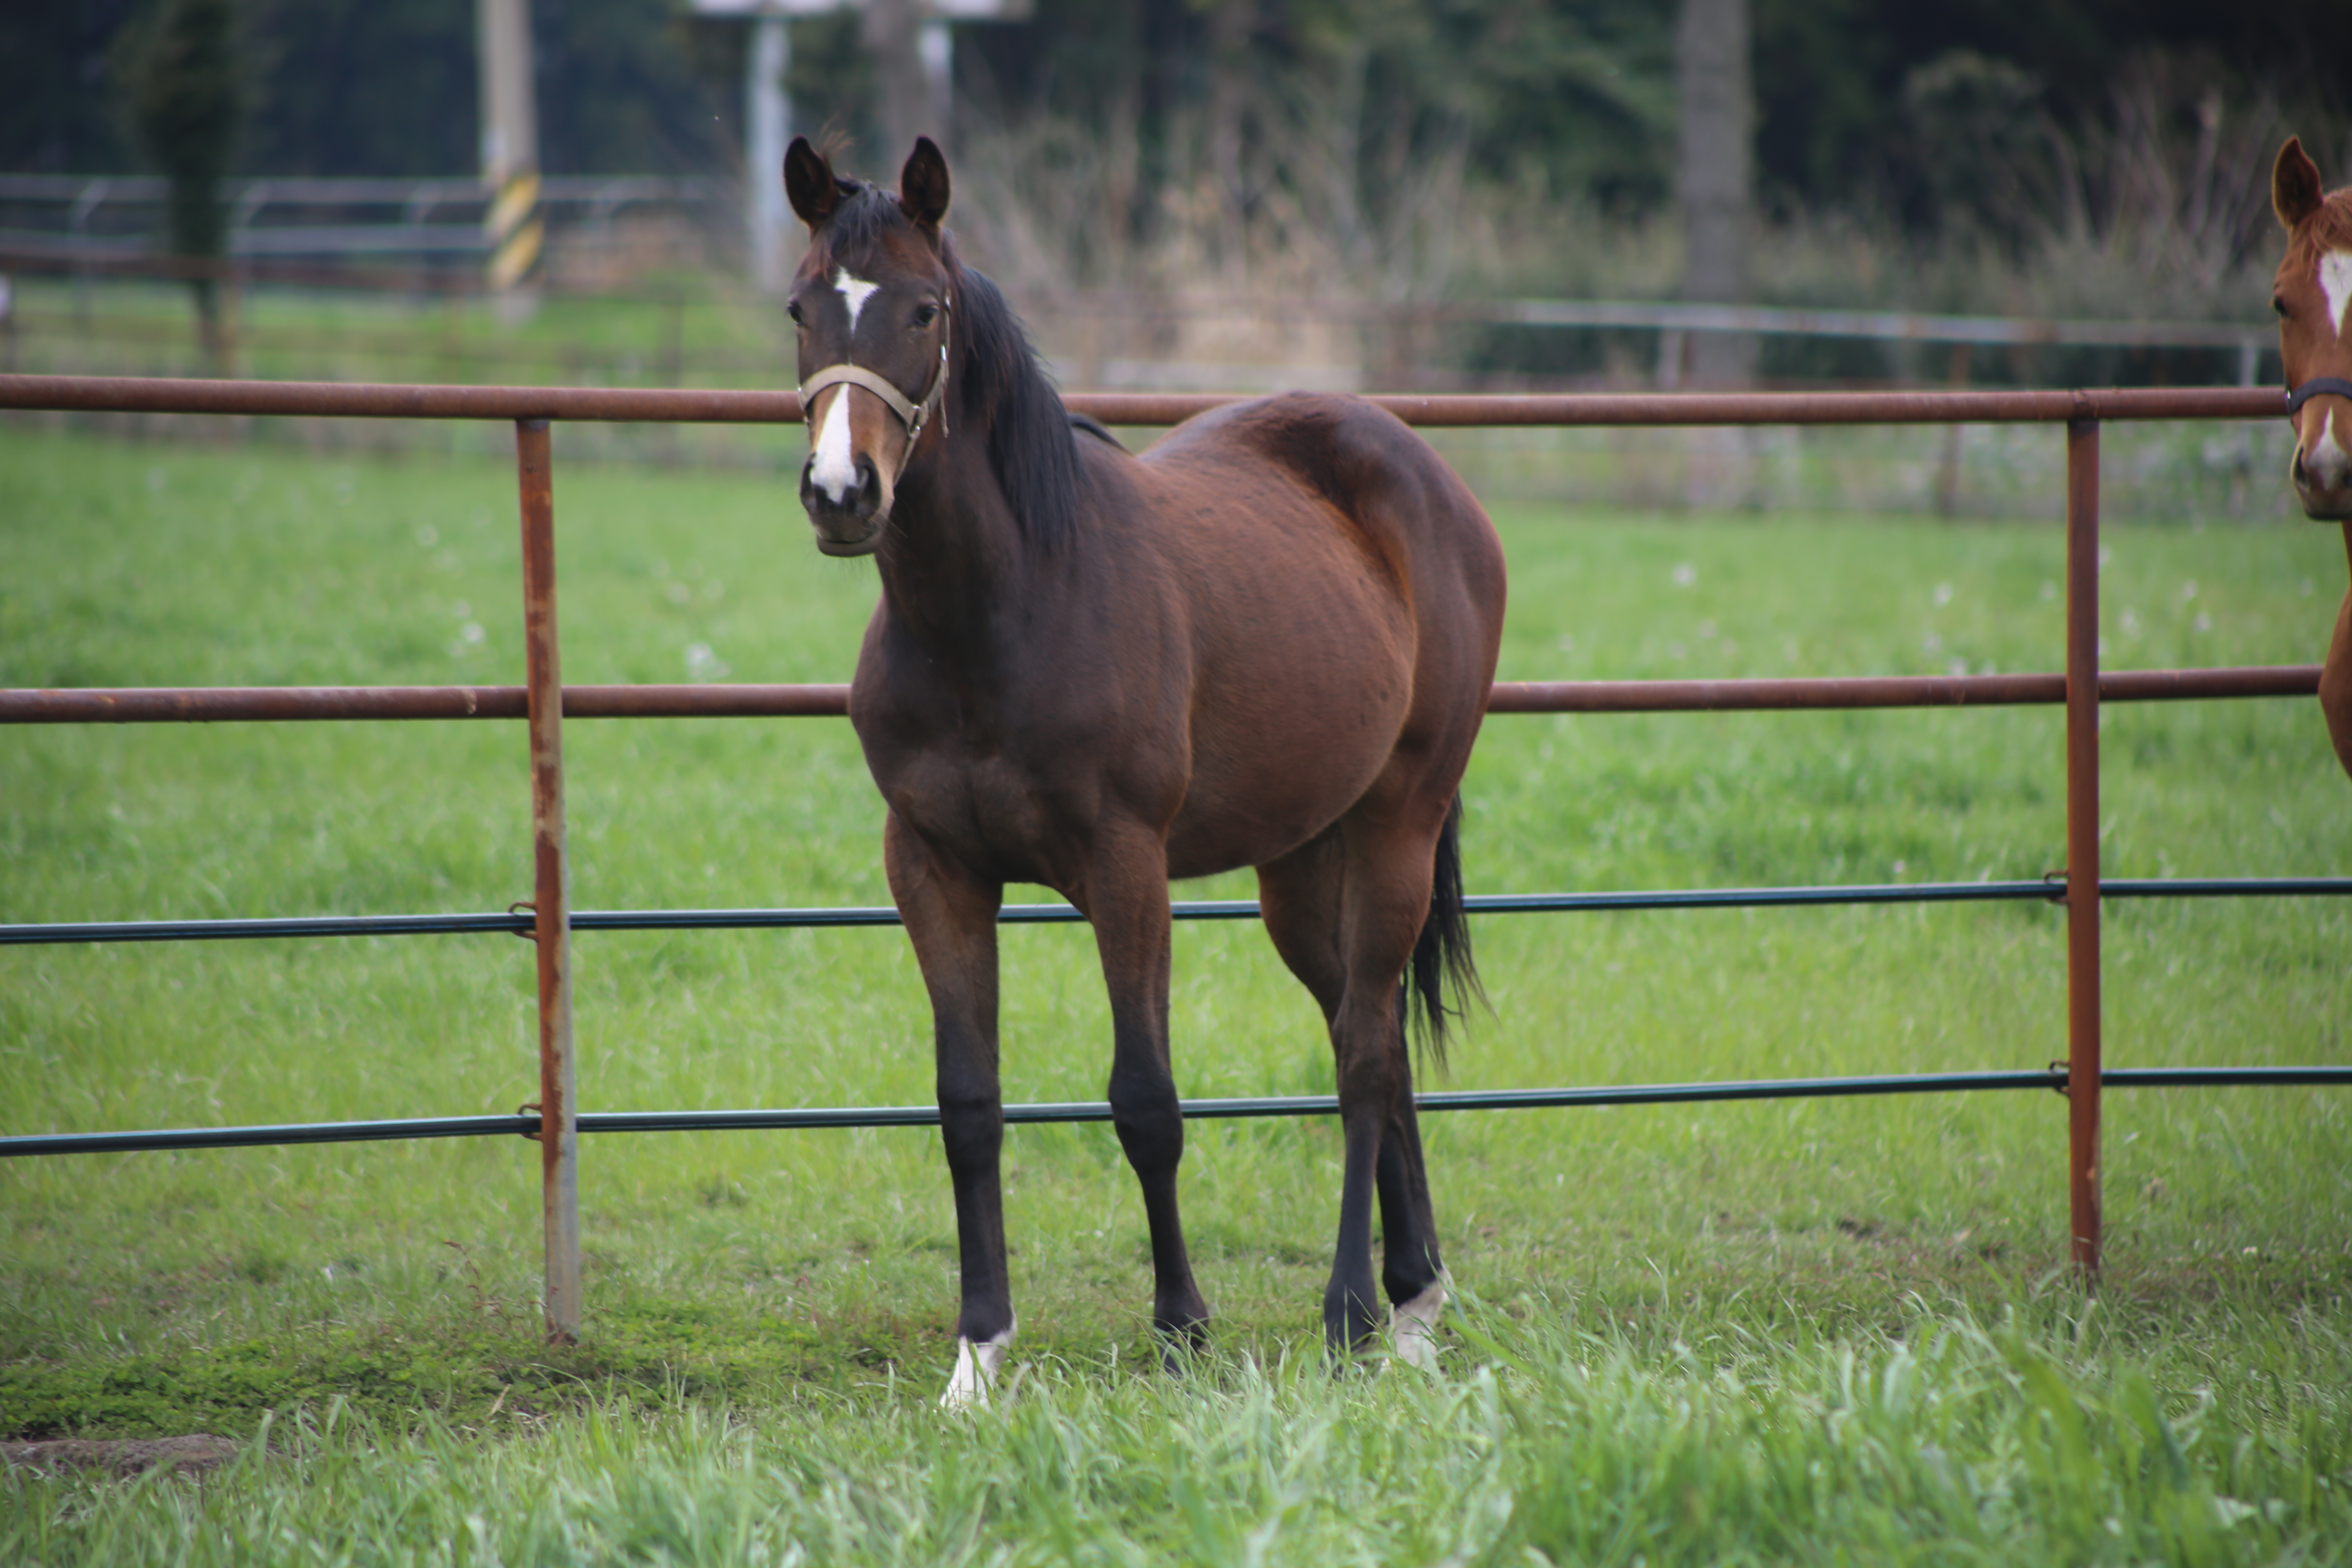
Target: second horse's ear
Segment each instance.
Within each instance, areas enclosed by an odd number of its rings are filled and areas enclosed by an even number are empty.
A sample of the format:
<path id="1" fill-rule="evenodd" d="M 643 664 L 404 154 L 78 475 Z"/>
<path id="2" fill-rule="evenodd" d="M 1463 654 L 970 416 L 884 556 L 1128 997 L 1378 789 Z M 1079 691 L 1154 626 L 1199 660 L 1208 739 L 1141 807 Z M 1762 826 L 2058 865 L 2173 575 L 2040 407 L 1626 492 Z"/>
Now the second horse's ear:
<path id="1" fill-rule="evenodd" d="M 2315 163 L 2303 149 L 2299 137 L 2290 137 L 2281 149 L 2273 166 L 2272 194 L 2274 211 L 2283 226 L 2291 230 L 2324 204 L 2321 174 Z"/>
<path id="2" fill-rule="evenodd" d="M 827 161 L 804 137 L 794 137 L 784 158 L 783 177 L 789 200 L 794 212 L 813 232 L 824 224 L 839 204 L 840 189 Z"/>
<path id="3" fill-rule="evenodd" d="M 902 169 L 899 199 L 903 212 L 917 224 L 928 229 L 938 230 L 950 204 L 950 179 L 946 160 L 938 146 L 928 136 L 919 136 L 914 149 Z"/>

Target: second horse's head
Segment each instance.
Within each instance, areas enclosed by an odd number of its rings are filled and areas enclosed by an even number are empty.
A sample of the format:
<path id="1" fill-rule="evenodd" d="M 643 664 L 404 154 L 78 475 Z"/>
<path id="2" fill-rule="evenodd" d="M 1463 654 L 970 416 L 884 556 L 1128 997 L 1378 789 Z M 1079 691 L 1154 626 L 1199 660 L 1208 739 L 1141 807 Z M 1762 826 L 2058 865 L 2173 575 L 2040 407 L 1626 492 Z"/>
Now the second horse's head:
<path id="1" fill-rule="evenodd" d="M 2352 520 L 2352 190 L 2324 194 L 2319 171 L 2295 138 L 2287 141 L 2273 165 L 2273 198 L 2275 213 L 2291 237 L 2274 285 L 2273 306 L 2280 320 L 2284 368 L 2295 440 L 2290 477 L 2307 515 L 2315 520 Z"/>

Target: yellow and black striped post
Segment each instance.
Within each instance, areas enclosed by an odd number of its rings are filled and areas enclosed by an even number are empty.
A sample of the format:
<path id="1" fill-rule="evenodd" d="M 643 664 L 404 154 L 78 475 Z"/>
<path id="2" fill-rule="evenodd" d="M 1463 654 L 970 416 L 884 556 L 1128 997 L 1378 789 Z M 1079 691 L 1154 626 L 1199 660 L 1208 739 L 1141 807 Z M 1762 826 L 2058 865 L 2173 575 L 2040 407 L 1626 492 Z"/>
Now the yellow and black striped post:
<path id="1" fill-rule="evenodd" d="M 487 277 L 491 289 L 502 291 L 514 288 L 530 274 L 540 258 L 544 237 L 544 221 L 538 208 L 540 180 L 536 172 L 525 171 L 507 177 L 483 219 L 485 237 L 489 247 Z"/>
<path id="2" fill-rule="evenodd" d="M 493 294 L 508 295 L 528 278 L 540 259 L 545 229 L 539 210 L 539 156 L 529 0 L 477 0 L 480 36 L 480 120 L 482 179 L 485 188 L 495 194 L 482 222 L 488 248 L 487 280 Z"/>

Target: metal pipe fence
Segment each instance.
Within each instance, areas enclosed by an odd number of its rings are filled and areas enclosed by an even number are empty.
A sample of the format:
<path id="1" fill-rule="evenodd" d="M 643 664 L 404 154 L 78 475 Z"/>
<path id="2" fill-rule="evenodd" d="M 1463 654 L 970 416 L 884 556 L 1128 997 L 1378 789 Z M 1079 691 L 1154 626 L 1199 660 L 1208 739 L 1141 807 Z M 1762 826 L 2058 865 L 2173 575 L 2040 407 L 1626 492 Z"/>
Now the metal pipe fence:
<path id="1" fill-rule="evenodd" d="M 1423 1092 L 1414 1098 L 1419 1111 L 1679 1104 L 2042 1089 L 2066 1095 L 2070 1075 L 2061 1063 L 2044 1069 L 1516 1089 Z M 179 1151 L 511 1135 L 538 1140 L 546 1121 L 540 1113 L 26 1136 L 0 1139 L 0 1156 Z M 936 1106 L 909 1106 L 649 1112 L 581 1112 L 576 1121 L 578 1132 L 868 1129 L 940 1125 Z M 2102 1087 L 2267 1087 L 2352 1085 L 2352 1067 L 2221 1067 L 2105 1069 Z M 1180 1100 L 1180 1113 L 1188 1120 L 1294 1118 L 1338 1114 L 1336 1095 Z M 1062 1124 L 1111 1121 L 1108 1101 L 1006 1104 L 1002 1112 L 1007 1124 Z"/>
<path id="2" fill-rule="evenodd" d="M 0 723 L 90 723 L 521 718 L 530 725 L 536 892 L 528 912 L 0 926 L 0 944 L 507 931 L 533 938 L 539 961 L 541 1099 L 512 1116 L 0 1137 L 0 1156 L 520 1133 L 541 1142 L 550 1337 L 576 1338 L 581 1321 L 576 1143 L 581 1131 L 935 1125 L 932 1107 L 583 1114 L 577 1108 L 568 945 L 572 931 L 887 925 L 898 921 L 888 909 L 578 911 L 570 910 L 561 737 L 563 719 L 844 715 L 844 685 L 562 687 L 560 677 L 550 427 L 551 421 L 798 423 L 796 393 L 278 383 L 0 375 L 0 409 L 170 414 L 511 420 L 516 426 L 529 680 L 525 687 L 0 690 Z M 2045 881 L 1474 896 L 1473 913 L 2048 900 L 2067 910 L 2068 1056 L 2042 1070 L 1423 1094 L 1422 1110 L 1503 1109 L 2044 1088 L 2067 1096 L 2071 1255 L 2086 1275 L 2099 1267 L 2099 1110 L 2104 1085 L 2352 1084 L 2352 1068 L 2106 1069 L 2100 1052 L 2099 906 L 2103 899 L 2352 894 L 2352 878 L 2101 881 L 2097 857 L 2099 703 L 2314 694 L 2315 666 L 2102 672 L 2097 662 L 2098 427 L 2105 420 L 2252 419 L 2284 414 L 2284 393 L 2251 387 L 2112 390 L 1389 396 L 1371 399 L 1412 425 L 1444 426 L 2032 423 L 2064 425 L 2067 454 L 2065 669 L 2057 674 L 1803 679 L 1496 683 L 1490 713 L 1767 711 L 2064 704 L 2068 867 Z M 1114 426 L 1165 426 L 1233 400 L 1229 396 L 1107 394 L 1067 397 L 1071 409 Z M 1187 1117 L 1323 1115 L 1336 1110 L 1328 1097 L 1185 1102 Z M 1013 1122 L 1102 1121 L 1106 1105 L 1007 1106 Z M 1250 900 L 1179 904 L 1181 919 L 1254 919 Z M 1066 905 L 1010 905 L 1006 923 L 1059 923 L 1081 918 Z"/>

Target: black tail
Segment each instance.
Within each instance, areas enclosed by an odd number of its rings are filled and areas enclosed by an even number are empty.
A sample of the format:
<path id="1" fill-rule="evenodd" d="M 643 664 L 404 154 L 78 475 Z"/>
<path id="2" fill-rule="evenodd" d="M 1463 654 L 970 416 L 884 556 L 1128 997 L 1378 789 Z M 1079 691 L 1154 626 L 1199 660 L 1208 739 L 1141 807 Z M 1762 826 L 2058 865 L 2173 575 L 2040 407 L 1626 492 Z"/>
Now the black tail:
<path id="1" fill-rule="evenodd" d="M 1430 912 L 1417 940 L 1399 994 L 1400 1010 L 1417 1029 L 1429 1060 L 1442 1072 L 1445 1068 L 1447 1020 L 1465 1016 L 1472 997 L 1483 1003 L 1486 996 L 1475 965 L 1464 902 L 1460 837 L 1463 808 L 1458 794 L 1450 807 L 1436 847 Z"/>

